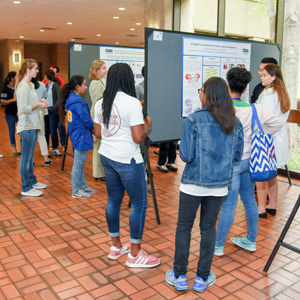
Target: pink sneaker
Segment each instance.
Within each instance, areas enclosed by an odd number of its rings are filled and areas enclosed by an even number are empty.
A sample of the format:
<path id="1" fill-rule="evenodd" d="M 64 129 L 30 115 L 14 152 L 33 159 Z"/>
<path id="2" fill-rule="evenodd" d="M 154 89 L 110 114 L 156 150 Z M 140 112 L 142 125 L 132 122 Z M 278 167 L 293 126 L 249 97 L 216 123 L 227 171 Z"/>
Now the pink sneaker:
<path id="1" fill-rule="evenodd" d="M 128 256 L 125 264 L 129 267 L 136 268 L 149 268 L 157 266 L 160 264 L 160 259 L 149 255 L 144 250 L 140 250 L 137 256 L 133 258 L 131 258 Z"/>
<path id="2" fill-rule="evenodd" d="M 116 260 L 121 256 L 126 253 L 130 252 L 131 248 L 131 245 L 129 244 L 122 244 L 122 247 L 120 249 L 114 250 L 110 249 L 110 251 L 108 255 L 108 258 L 114 260 Z M 112 245 L 111 249 L 113 247 Z"/>

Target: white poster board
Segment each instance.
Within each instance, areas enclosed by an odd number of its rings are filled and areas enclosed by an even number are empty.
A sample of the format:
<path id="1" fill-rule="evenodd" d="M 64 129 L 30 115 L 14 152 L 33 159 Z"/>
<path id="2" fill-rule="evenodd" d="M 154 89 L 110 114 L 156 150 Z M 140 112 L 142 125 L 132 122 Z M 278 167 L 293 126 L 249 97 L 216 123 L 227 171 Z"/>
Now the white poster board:
<path id="1" fill-rule="evenodd" d="M 144 79 L 141 73 L 141 70 L 144 65 L 144 48 L 129 48 L 123 47 L 103 46 L 99 46 L 99 59 L 105 62 L 108 70 L 111 65 L 122 62 L 129 64 L 132 69 L 134 76 L 135 82 L 135 86 Z M 106 78 L 102 78 L 105 85 L 106 83 Z"/>
<path id="2" fill-rule="evenodd" d="M 182 117 L 185 117 L 189 114 L 200 109 L 201 107 L 198 91 L 207 79 L 214 76 L 221 77 L 226 81 L 226 75 L 229 69 L 233 67 L 243 67 L 250 71 L 251 44 L 228 41 L 222 41 L 197 38 L 191 38 L 183 37 L 183 57 L 182 80 Z M 242 97 L 242 101 L 249 102 L 249 87 Z"/>

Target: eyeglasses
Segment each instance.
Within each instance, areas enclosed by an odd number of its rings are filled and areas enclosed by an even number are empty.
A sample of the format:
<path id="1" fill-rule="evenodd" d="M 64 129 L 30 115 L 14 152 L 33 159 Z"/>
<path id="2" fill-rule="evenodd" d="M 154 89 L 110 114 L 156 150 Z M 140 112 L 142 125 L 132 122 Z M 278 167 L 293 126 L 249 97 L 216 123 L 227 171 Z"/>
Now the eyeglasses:
<path id="1" fill-rule="evenodd" d="M 258 68 L 257 71 L 259 72 L 261 72 L 265 69 L 262 69 Z"/>
<path id="2" fill-rule="evenodd" d="M 34 67 L 31 69 L 36 70 L 38 71 L 39 70 L 38 67 Z"/>
<path id="3" fill-rule="evenodd" d="M 198 94 L 201 94 L 199 93 L 204 92 L 204 89 L 198 89 Z"/>

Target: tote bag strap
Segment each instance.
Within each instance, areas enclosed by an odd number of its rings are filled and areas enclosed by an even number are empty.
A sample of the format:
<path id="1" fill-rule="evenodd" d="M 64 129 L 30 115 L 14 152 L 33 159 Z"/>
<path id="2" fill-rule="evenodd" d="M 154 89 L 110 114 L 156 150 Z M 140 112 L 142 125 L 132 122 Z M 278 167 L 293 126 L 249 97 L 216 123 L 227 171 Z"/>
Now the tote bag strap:
<path id="1" fill-rule="evenodd" d="M 252 134 L 253 134 L 255 126 L 255 122 L 256 122 L 261 133 L 261 134 L 265 134 L 264 133 L 263 131 L 258 117 L 256 108 L 254 104 L 251 104 L 252 110 L 252 115 L 251 130 Z"/>

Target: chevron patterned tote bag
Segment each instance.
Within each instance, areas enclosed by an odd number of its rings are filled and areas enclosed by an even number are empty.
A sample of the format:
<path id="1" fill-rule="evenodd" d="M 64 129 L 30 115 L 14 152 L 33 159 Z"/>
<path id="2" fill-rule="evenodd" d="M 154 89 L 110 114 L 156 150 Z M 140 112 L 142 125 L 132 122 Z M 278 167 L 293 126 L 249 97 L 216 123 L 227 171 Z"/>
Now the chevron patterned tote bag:
<path id="1" fill-rule="evenodd" d="M 251 142 L 250 167 L 250 174 L 252 181 L 267 181 L 277 176 L 277 163 L 273 141 L 272 135 L 268 134 L 264 134 L 260 122 L 258 118 L 257 112 L 254 104 L 251 104 L 252 110 L 252 122 L 251 126 L 252 134 Z M 254 133 L 255 123 L 256 122 L 259 129 L 259 133 Z"/>

